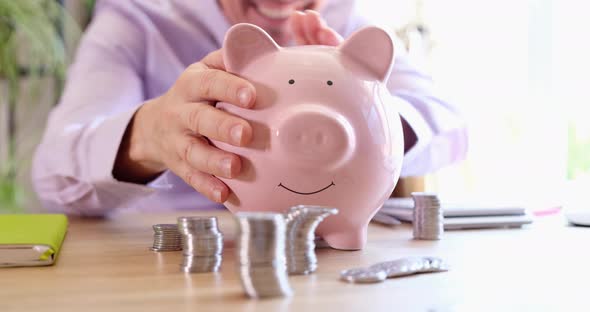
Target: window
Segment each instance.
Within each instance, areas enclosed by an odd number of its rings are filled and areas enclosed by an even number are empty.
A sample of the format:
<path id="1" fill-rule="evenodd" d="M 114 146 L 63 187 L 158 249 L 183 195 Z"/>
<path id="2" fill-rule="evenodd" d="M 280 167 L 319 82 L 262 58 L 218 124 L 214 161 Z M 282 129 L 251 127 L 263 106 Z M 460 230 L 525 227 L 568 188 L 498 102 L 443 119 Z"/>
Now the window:
<path id="1" fill-rule="evenodd" d="M 471 197 L 521 201 L 546 206 L 560 203 L 583 189 L 590 192 L 590 93 L 588 84 L 590 72 L 590 43 L 582 32 L 590 28 L 590 20 L 584 15 L 588 12 L 580 7 L 582 2 L 543 0 L 449 0 L 445 1 L 427 0 L 398 1 L 410 17 L 398 19 L 425 25 L 430 32 L 430 45 L 425 58 L 426 67 L 435 78 L 437 90 L 441 96 L 457 105 L 463 112 L 470 128 L 470 150 L 467 161 L 440 171 L 427 177 L 427 186 L 446 197 L 460 199 Z M 400 25 L 383 17 L 384 13 L 373 13 L 371 8 L 378 7 L 377 1 L 363 1 L 362 8 L 368 15 L 373 14 L 380 23 L 399 29 Z M 407 10 L 409 3 L 413 4 L 412 10 Z"/>

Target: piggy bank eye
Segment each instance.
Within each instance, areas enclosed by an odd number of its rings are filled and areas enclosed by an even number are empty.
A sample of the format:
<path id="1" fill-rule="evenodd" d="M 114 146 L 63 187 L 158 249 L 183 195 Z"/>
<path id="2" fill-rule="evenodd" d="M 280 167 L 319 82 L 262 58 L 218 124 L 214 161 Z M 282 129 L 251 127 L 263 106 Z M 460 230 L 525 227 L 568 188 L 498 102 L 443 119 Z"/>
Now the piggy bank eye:
<path id="1" fill-rule="evenodd" d="M 327 83 L 329 86 L 332 86 L 333 84 L 334 83 L 330 80 L 328 80 Z"/>
<path id="2" fill-rule="evenodd" d="M 296 82 L 292 79 L 291 78 L 288 82 L 290 83 L 288 84 L 292 84 L 291 85 L 295 83 Z"/>

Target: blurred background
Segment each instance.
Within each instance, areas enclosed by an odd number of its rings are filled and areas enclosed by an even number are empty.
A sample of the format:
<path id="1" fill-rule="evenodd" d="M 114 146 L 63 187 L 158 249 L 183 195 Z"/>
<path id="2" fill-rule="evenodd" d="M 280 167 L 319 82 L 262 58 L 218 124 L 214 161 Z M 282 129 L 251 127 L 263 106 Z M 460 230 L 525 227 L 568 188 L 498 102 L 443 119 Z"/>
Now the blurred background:
<path id="1" fill-rule="evenodd" d="M 462 110 L 470 130 L 470 150 L 466 161 L 424 177 L 426 188 L 451 199 L 482 198 L 520 201 L 544 207 L 584 202 L 590 212 L 590 204 L 583 194 L 590 191 L 590 94 L 585 88 L 590 70 L 590 45 L 581 34 L 590 24 L 584 2 L 569 0 L 392 0 L 385 2 L 377 0 L 362 0 L 357 3 L 360 12 L 374 22 L 395 32 L 414 62 L 434 77 L 438 91 Z M 39 211 L 39 205 L 30 185 L 31 156 L 43 132 L 48 112 L 57 101 L 65 79 L 67 64 L 72 60 L 78 40 L 91 15 L 94 0 L 0 0 L 0 211 Z"/>

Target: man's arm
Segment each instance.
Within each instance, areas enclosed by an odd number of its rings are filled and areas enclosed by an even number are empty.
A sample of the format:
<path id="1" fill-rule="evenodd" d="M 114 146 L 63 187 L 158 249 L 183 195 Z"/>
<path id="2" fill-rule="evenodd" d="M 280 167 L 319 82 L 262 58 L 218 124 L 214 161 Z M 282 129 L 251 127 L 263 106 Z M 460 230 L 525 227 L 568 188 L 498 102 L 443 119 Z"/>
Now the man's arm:
<path id="1" fill-rule="evenodd" d="M 404 124 L 404 138 L 406 142 L 406 153 L 402 170 L 402 176 L 421 176 L 462 160 L 466 157 L 468 141 L 466 125 L 459 112 L 454 106 L 438 97 L 434 92 L 431 78 L 416 70 L 409 62 L 403 52 L 398 52 L 390 79 L 387 85 L 389 90 L 394 97 Z"/>
<path id="2" fill-rule="evenodd" d="M 33 165 L 33 182 L 39 197 L 46 208 L 73 214 L 92 215 L 101 215 L 112 209 L 121 207 L 133 200 L 152 192 L 151 188 L 141 185 L 120 182 L 114 179 L 111 173 L 120 143 L 128 124 L 138 107 L 144 101 L 141 66 L 143 55 L 143 39 L 142 34 L 130 19 L 126 18 L 112 10 L 102 10 L 96 15 L 93 22 L 83 37 L 74 63 L 70 68 L 65 90 L 58 106 L 51 112 L 43 139 L 36 152 Z"/>

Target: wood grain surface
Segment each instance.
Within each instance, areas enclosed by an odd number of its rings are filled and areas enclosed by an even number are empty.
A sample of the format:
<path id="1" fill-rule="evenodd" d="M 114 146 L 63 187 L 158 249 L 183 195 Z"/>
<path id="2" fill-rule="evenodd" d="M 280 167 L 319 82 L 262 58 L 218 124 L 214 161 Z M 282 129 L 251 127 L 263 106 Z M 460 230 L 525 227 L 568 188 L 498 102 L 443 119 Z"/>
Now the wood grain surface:
<path id="1" fill-rule="evenodd" d="M 45 267 L 0 269 L 0 311 L 273 311 L 500 311 L 589 310 L 590 252 L 590 228 L 569 227 L 560 215 L 545 217 L 522 229 L 475 230 L 447 232 L 441 241 L 418 241 L 412 239 L 411 227 L 407 225 L 392 227 L 370 225 L 367 247 L 360 251 L 317 250 L 320 269 L 310 276 L 294 276 L 289 279 L 295 293 L 293 297 L 264 300 L 251 300 L 244 296 L 236 269 L 234 244 L 235 224 L 229 212 L 198 212 L 190 215 L 218 215 L 225 242 L 222 267 L 219 273 L 185 274 L 180 272 L 181 252 L 155 252 L 148 250 L 153 240 L 152 223 L 174 223 L 178 214 L 127 214 L 114 219 L 70 219 L 69 230 L 60 256 L 55 266 Z M 388 280 L 379 284 L 359 285 L 342 282 L 338 279 L 340 270 L 411 255 L 429 255 L 442 257 L 450 263 L 452 269 L 446 273 L 426 274 Z"/>

